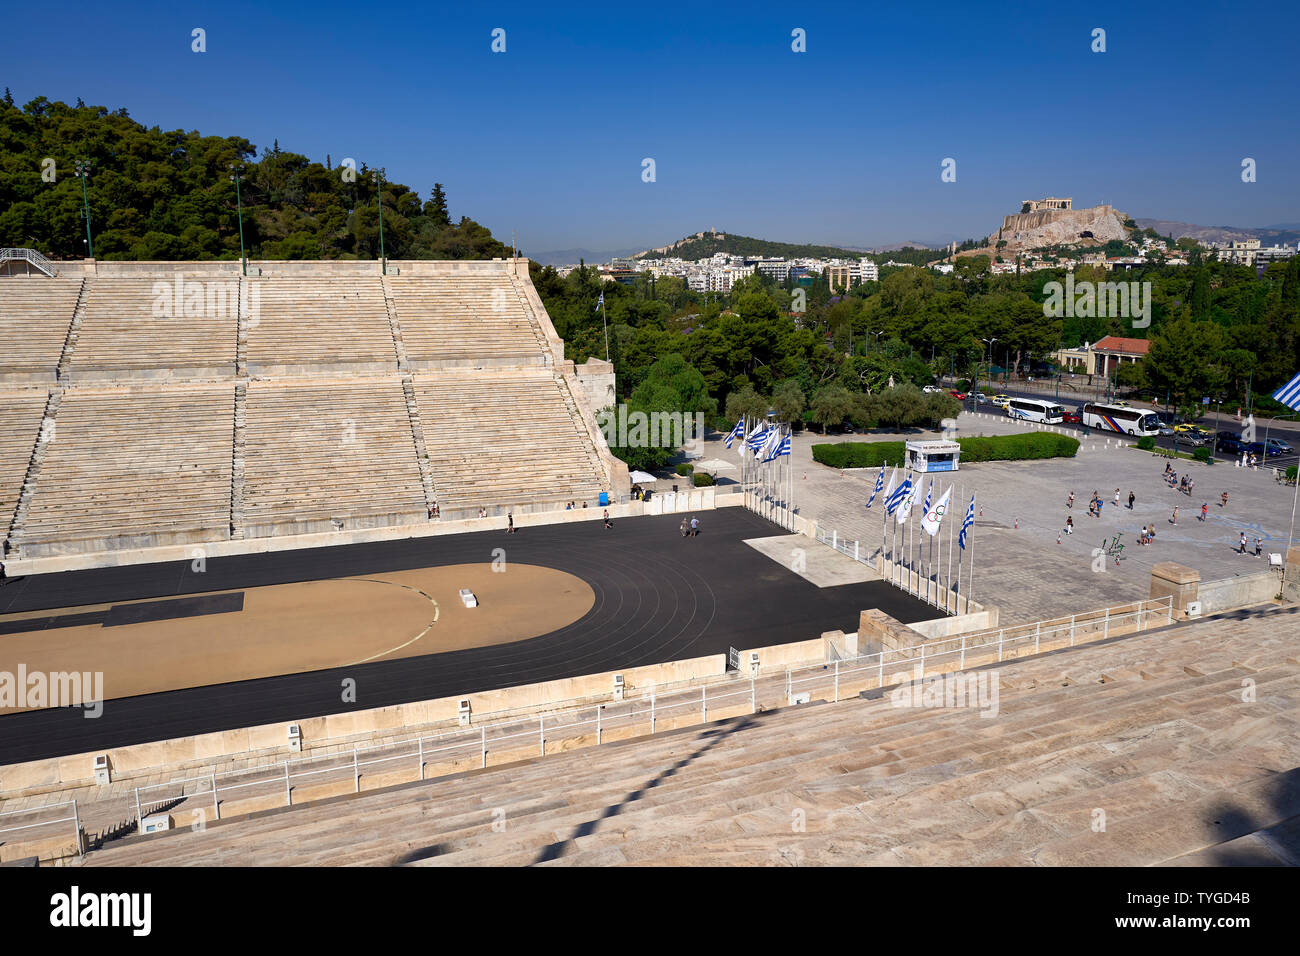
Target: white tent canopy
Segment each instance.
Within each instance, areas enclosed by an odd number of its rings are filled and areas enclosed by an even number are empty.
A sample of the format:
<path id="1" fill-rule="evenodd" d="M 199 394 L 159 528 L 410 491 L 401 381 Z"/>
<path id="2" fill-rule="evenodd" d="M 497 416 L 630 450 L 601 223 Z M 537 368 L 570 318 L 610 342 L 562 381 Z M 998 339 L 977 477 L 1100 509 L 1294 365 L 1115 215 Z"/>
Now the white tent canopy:
<path id="1" fill-rule="evenodd" d="M 726 471 L 735 470 L 736 466 L 731 463 L 721 459 L 714 458 L 696 462 L 694 464 L 696 471 L 706 471 L 711 473 L 717 471 Z"/>
<path id="2" fill-rule="evenodd" d="M 644 484 L 654 482 L 658 480 L 655 476 L 646 472 L 638 470 L 635 470 L 630 473 L 629 477 L 632 482 L 638 484 Z"/>

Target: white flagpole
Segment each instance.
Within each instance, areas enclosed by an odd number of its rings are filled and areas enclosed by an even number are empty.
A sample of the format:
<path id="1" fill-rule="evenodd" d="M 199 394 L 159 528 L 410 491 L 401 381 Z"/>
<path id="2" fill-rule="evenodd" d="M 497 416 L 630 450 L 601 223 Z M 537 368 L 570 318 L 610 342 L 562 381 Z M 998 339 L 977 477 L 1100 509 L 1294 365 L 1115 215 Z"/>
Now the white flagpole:
<path id="1" fill-rule="evenodd" d="M 967 586 L 969 592 L 973 578 L 973 543 L 974 537 L 972 532 L 970 539 L 970 544 L 971 558 Z M 970 613 L 970 599 L 968 596 L 967 603 L 967 613 Z M 974 526 L 974 522 L 972 522 L 972 527 Z"/>
<path id="2" fill-rule="evenodd" d="M 960 540 L 960 533 L 957 532 L 958 555 L 957 568 L 958 573 L 957 576 L 956 588 L 954 592 L 954 612 L 960 615 L 961 611 L 960 601 L 962 594 L 961 587 L 962 565 L 964 555 Z M 964 524 L 966 509 L 962 509 L 963 513 L 962 523 Z M 963 495 L 961 500 L 966 500 L 963 488 Z"/>
<path id="3" fill-rule="evenodd" d="M 951 572 L 953 543 L 953 532 L 950 522 L 948 557 L 945 579 L 944 608 L 946 613 L 950 613 L 949 606 L 951 601 L 952 587 L 952 576 Z M 960 497 L 956 500 L 961 501 Z"/>

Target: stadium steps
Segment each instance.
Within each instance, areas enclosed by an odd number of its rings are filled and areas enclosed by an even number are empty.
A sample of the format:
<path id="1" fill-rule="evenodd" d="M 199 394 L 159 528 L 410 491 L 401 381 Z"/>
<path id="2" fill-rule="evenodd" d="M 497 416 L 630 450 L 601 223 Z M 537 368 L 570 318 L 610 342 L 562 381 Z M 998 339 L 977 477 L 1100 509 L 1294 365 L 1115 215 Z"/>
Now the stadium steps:
<path id="1" fill-rule="evenodd" d="M 17 544 L 23 536 L 36 484 L 52 441 L 57 435 L 56 415 L 65 393 L 65 389 L 57 387 L 50 390 L 28 459 L 28 464 L 14 509 L 12 521 L 8 527 L 8 539 Z"/>
<path id="2" fill-rule="evenodd" d="M 5 343 L 0 359 L 0 381 L 24 383 L 49 383 L 57 381 L 62 357 L 68 343 L 70 328 L 78 313 L 85 280 L 22 276 L 0 278 L 0 342 Z"/>
<path id="3" fill-rule="evenodd" d="M 241 277 L 238 284 L 240 306 L 238 315 L 236 349 L 235 376 L 242 381 L 248 377 L 248 339 L 252 317 L 244 307 L 248 295 L 247 288 L 247 277 Z"/>
<path id="4" fill-rule="evenodd" d="M 402 389 L 407 410 L 408 419 L 415 448 L 428 515 L 432 518 L 434 506 L 437 502 L 437 494 L 421 421 L 419 406 L 412 378 L 409 374 L 402 377 Z M 403 356 L 399 361 L 405 361 Z"/>
<path id="5" fill-rule="evenodd" d="M 392 290 L 386 274 L 381 280 L 385 306 L 397 362 L 398 371 L 406 376 L 409 372 L 410 366 L 407 356 Z"/>
<path id="6" fill-rule="evenodd" d="M 244 494 L 247 423 L 246 401 L 247 395 L 247 383 L 242 381 L 236 385 L 233 411 L 234 419 L 232 450 L 230 517 L 230 539 L 241 541 L 244 537 Z"/>
<path id="7" fill-rule="evenodd" d="M 196 840 L 185 834 L 119 845 L 89 859 L 101 863 L 286 864 L 552 864 L 948 863 L 1153 863 L 1185 855 L 1295 816 L 1298 789 L 1286 782 L 1300 752 L 1300 663 L 1289 648 L 1290 620 L 1278 615 L 1246 622 L 1213 620 L 1048 657 L 1020 659 L 1000 666 L 999 717 L 987 720 L 966 709 L 898 708 L 887 698 L 798 707 L 518 763 L 211 827 Z M 1106 810 L 1107 832 L 1092 833 L 1093 810 Z M 1255 704 L 1241 700 L 1243 676 L 1254 680 Z M 805 815 L 803 832 L 795 832 L 796 810 Z"/>
<path id="8" fill-rule="evenodd" d="M 61 351 L 56 372 L 56 379 L 61 380 L 66 376 L 72 357 L 75 352 L 87 301 L 87 282 L 84 277 L 80 280 L 76 300 L 63 347 Z"/>

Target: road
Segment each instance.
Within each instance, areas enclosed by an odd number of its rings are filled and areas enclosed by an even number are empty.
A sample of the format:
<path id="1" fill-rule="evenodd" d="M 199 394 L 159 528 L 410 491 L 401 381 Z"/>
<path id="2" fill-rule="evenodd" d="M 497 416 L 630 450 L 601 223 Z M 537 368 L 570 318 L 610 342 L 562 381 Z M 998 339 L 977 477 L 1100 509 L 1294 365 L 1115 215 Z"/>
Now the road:
<path id="1" fill-rule="evenodd" d="M 1269 458 L 1265 465 L 1283 470 L 1300 462 L 1300 423 L 1259 419 L 1256 423 L 1257 441 L 1263 441 L 1269 438 L 1279 438 L 1298 450 L 1288 454 Z M 1065 409 L 1072 411 L 1092 399 L 1062 390 L 1058 396 L 1053 390 L 1030 389 L 1011 385 L 999 386 L 1001 393 L 1016 397 L 1057 400 Z M 1240 432 L 1241 426 L 1233 414 L 1218 414 L 1211 411 L 1197 422 L 1213 432 L 1224 431 Z M 1188 454 L 1193 453 L 1196 447 L 1179 436 L 1159 436 L 1156 446 Z M 1006 415 L 1005 411 L 990 403 L 981 403 L 977 408 L 974 400 L 969 398 L 963 402 L 963 410 Z M 1232 462 L 1241 456 L 1216 450 L 1215 459 L 1226 462 Z M 1161 411 L 1165 409 L 1143 402 L 1133 402 L 1133 407 Z M 1082 426 L 1064 425 L 1068 429 L 1074 429 L 1082 435 Z M 1093 430 L 1091 434 L 1105 434 Z"/>

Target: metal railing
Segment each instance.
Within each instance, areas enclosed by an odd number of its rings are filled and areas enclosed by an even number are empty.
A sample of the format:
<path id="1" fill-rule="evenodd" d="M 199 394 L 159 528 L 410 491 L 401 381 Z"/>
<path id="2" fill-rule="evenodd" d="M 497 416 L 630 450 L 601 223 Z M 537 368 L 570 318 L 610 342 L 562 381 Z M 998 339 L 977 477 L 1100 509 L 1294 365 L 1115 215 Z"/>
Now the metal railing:
<path id="1" fill-rule="evenodd" d="M 51 277 L 56 275 L 57 269 L 49 259 L 35 250 L 28 248 L 5 247 L 0 249 L 0 261 L 8 260 L 25 261 Z"/>
<path id="2" fill-rule="evenodd" d="M 32 808 L 0 812 L 0 817 L 17 817 L 26 815 L 41 814 L 67 807 L 71 808 L 70 815 L 9 826 L 0 826 L 0 843 L 11 843 L 13 838 L 5 838 L 4 835 L 37 829 L 54 827 L 67 822 L 74 823 L 74 837 L 77 855 L 84 855 L 84 846 L 77 801 L 73 800 Z"/>
<path id="3" fill-rule="evenodd" d="M 761 708 L 789 705 L 802 693 L 822 694 L 831 702 L 897 681 L 900 669 L 920 668 L 921 675 L 990 664 L 1173 623 L 1172 598 L 1162 598 L 1027 624 L 989 629 L 843 659 L 807 663 L 776 670 L 753 668 L 747 676 L 735 673 L 708 685 L 648 687 L 631 699 L 603 701 L 579 700 L 557 702 L 547 713 L 524 715 L 495 712 L 481 716 L 482 724 L 273 763 L 262 767 L 206 774 L 134 788 L 135 819 L 143 820 L 145 805 L 193 803 L 198 825 L 221 818 L 222 804 L 236 796 L 260 804 L 239 812 L 294 805 L 295 788 L 326 784 L 362 793 L 362 776 L 383 773 L 402 777 L 383 784 L 428 779 L 428 767 L 442 768 L 434 776 L 487 767 L 491 756 L 500 762 L 544 755 L 559 742 L 583 740 L 598 747 L 612 734 L 620 738 L 656 733 L 664 725 L 675 727 L 706 723 L 720 711 L 757 713 Z M 901 679 L 913 680 L 914 670 Z"/>

